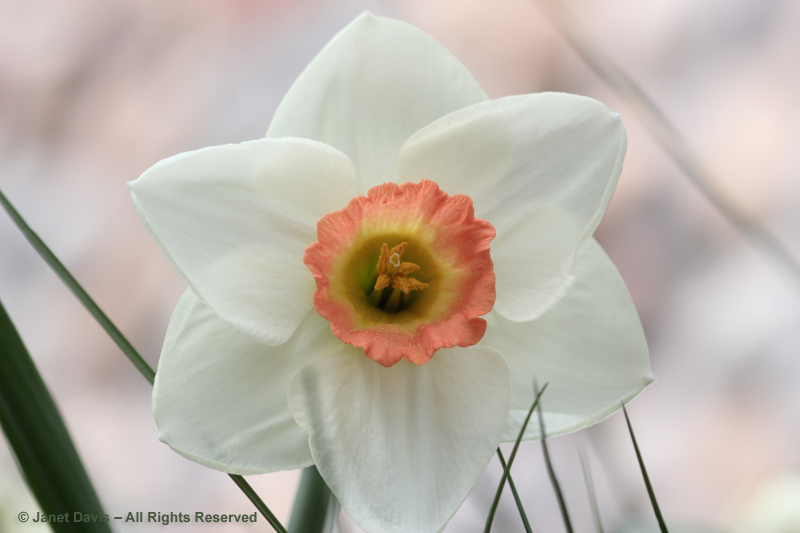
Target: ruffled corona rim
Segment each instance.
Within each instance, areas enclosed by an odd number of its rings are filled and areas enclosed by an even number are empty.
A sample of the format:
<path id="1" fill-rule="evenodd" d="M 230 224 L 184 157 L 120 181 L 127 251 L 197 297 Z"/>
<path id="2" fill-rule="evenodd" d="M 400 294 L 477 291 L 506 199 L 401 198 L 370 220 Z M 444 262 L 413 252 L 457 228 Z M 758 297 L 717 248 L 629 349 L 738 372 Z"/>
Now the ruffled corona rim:
<path id="1" fill-rule="evenodd" d="M 461 194 L 450 196 L 429 179 L 417 183 L 387 183 L 371 188 L 366 195 L 353 198 L 345 209 L 324 215 L 317 225 L 317 241 L 306 248 L 303 260 L 314 276 L 317 288 L 313 300 L 318 313 L 331 322 L 331 330 L 343 342 L 362 348 L 368 357 L 387 368 L 403 358 L 417 364 L 428 362 L 439 348 L 472 346 L 482 338 L 486 329 L 486 321 L 480 318 L 492 309 L 495 299 L 495 279 L 489 246 L 495 235 L 494 227 L 487 221 L 475 218 L 471 198 Z"/>

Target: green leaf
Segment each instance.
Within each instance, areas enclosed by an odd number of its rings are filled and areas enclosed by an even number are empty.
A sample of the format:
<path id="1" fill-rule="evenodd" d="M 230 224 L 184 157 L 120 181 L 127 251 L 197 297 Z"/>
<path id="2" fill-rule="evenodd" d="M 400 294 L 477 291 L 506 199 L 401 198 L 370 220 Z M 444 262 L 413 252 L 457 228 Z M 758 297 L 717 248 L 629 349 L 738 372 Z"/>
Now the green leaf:
<path id="1" fill-rule="evenodd" d="M 657 502 L 655 494 L 653 489 L 642 458 L 632 427 L 627 411 L 623 402 L 622 408 L 630 434 L 641 471 L 648 493 L 651 503 L 659 525 L 660 531 L 663 533 L 669 533 Z"/>
<path id="2" fill-rule="evenodd" d="M 94 301 L 61 262 L 30 227 L 0 190 L 0 203 L 33 247 L 51 268 L 67 286 L 150 384 L 154 384 L 155 372 L 126 338 Z M 286 533 L 286 530 L 252 488 L 242 476 L 229 474 L 231 478 L 278 533 Z"/>
<path id="3" fill-rule="evenodd" d="M 546 432 L 541 408 L 541 404 L 538 405 L 538 417 L 541 433 L 541 445 L 549 477 L 554 489 L 565 526 L 568 533 L 573 533 L 573 530 L 569 514 L 564 497 L 551 462 L 546 440 Z M 536 385 L 534 382 L 534 389 L 536 390 Z"/>
<path id="4" fill-rule="evenodd" d="M 277 533 L 286 533 L 286 529 L 284 527 L 271 511 L 247 482 L 241 475 L 229 474 L 229 476 L 239 487 L 255 506 Z"/>
<path id="5" fill-rule="evenodd" d="M 33 247 L 90 313 L 151 385 L 154 383 L 155 374 L 153 370 L 77 281 L 61 262 L 29 226 L 0 190 L 0 204 L 6 210 L 13 221 Z"/>
<path id="6" fill-rule="evenodd" d="M 329 504 L 331 500 L 331 492 L 315 466 L 304 468 L 289 523 L 288 533 L 323 533 Z"/>
<path id="7" fill-rule="evenodd" d="M 526 531 L 526 533 L 533 533 L 528 519 L 515 485 L 513 478 L 509 471 L 508 482 L 516 503 L 521 518 Z M 499 447 L 497 450 L 498 457 L 504 470 L 507 470 L 505 459 Z"/>
<path id="8" fill-rule="evenodd" d="M 504 467 L 504 472 L 497 490 L 489 512 L 485 526 L 484 533 L 490 532 L 494 516 L 503 490 L 506 482 L 510 474 L 510 470 L 514 460 L 523 436 L 531 417 L 539 402 L 541 396 L 546 389 L 548 384 L 545 384 L 541 391 L 536 391 L 535 398 L 527 416 L 522 426 L 509 458 L 508 462 Z"/>
<path id="9" fill-rule="evenodd" d="M 0 304 L 0 423 L 25 479 L 45 515 L 66 515 L 65 521 L 50 523 L 54 532 L 111 532 L 109 523 L 102 521 L 106 516 L 65 426 L 57 407 L 4 307 Z M 99 522 L 82 520 L 88 514 Z M 79 512 L 82 521 L 75 522 Z"/>

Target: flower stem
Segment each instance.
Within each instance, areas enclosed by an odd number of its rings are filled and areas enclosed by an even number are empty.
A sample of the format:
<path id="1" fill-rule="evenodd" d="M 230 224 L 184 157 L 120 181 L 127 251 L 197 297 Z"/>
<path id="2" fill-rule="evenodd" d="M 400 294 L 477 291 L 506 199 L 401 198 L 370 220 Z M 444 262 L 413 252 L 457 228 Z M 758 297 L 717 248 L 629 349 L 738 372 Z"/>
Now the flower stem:
<path id="1" fill-rule="evenodd" d="M 324 531 L 324 533 L 334 533 L 337 524 L 341 506 L 334 494 L 331 493 L 330 499 L 328 507 Z"/>
<path id="2" fill-rule="evenodd" d="M 302 475 L 288 527 L 288 533 L 323 533 L 329 504 L 331 500 L 331 491 L 319 473 L 316 467 L 312 465 L 304 469 Z"/>

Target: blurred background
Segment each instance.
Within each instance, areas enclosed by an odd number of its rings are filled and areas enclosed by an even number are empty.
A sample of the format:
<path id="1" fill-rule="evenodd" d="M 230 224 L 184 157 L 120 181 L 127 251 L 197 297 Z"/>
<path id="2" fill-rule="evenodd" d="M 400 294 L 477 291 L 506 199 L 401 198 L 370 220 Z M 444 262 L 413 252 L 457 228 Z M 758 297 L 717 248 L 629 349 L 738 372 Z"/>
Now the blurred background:
<path id="1" fill-rule="evenodd" d="M 630 413 L 663 513 L 674 532 L 797 532 L 766 525 L 782 513 L 800 513 L 800 285 L 778 265 L 752 248 L 704 199 L 645 130 L 632 109 L 577 56 L 533 0 L 116 0 L 0 0 L 0 188 L 154 368 L 169 318 L 185 286 L 139 221 L 125 185 L 158 160 L 182 151 L 262 137 L 283 94 L 324 44 L 364 9 L 405 20 L 434 36 L 468 67 L 492 97 L 541 91 L 566 91 L 595 97 L 620 113 L 629 133 L 628 153 L 619 186 L 597 234 L 628 285 L 645 325 L 656 382 L 631 404 Z M 574 14 L 607 53 L 624 67 L 662 108 L 716 176 L 716 183 L 751 215 L 763 221 L 800 258 L 800 3 L 790 0 L 566 0 Z M 253 507 L 226 476 L 183 459 L 157 440 L 147 383 L 24 240 L 5 213 L 0 213 L 0 295 L 54 396 L 108 513 L 133 511 L 250 513 Z M 587 431 L 550 440 L 551 451 L 577 531 L 592 531 L 592 519 L 577 450 L 586 445 L 606 531 L 655 531 L 656 526 L 622 416 L 618 414 Z M 558 507 L 545 471 L 539 442 L 523 445 L 513 471 L 535 532 L 564 531 Z M 0 439 L 0 531 L 37 531 L 33 524 L 19 525 L 16 514 L 38 510 L 18 473 L 5 441 Z M 445 531 L 480 531 L 502 470 L 494 460 Z M 288 519 L 299 472 L 285 472 L 248 478 L 283 523 Z M 495 520 L 495 531 L 524 531 L 508 490 Z M 262 520 L 256 526 L 208 527 L 215 531 L 268 531 Z M 114 525 L 118 531 L 145 531 L 147 526 Z M 341 531 L 359 530 L 344 516 Z"/>

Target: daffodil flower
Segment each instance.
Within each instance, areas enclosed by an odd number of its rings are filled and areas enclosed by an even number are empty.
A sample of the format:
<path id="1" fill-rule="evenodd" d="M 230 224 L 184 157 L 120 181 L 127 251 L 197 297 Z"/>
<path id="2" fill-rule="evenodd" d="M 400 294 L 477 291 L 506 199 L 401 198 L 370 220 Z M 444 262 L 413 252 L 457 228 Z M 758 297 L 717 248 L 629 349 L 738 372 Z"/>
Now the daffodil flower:
<path id="1" fill-rule="evenodd" d="M 500 442 L 514 441 L 533 399 L 532 379 L 550 383 L 542 403 L 548 434 L 568 433 L 602 420 L 651 382 L 646 344 L 638 316 L 618 272 L 592 237 L 615 187 L 626 150 L 626 134 L 618 116 L 593 99 L 551 92 L 490 100 L 468 71 L 431 37 L 405 23 L 364 14 L 339 33 L 308 66 L 282 101 L 264 139 L 184 153 L 159 162 L 129 186 L 143 222 L 189 285 L 171 319 L 158 367 L 152 404 L 160 439 L 186 458 L 229 473 L 256 474 L 315 465 L 348 514 L 368 532 L 441 532 L 490 460 Z M 537 439 L 540 430 L 531 423 L 523 438 Z"/>

